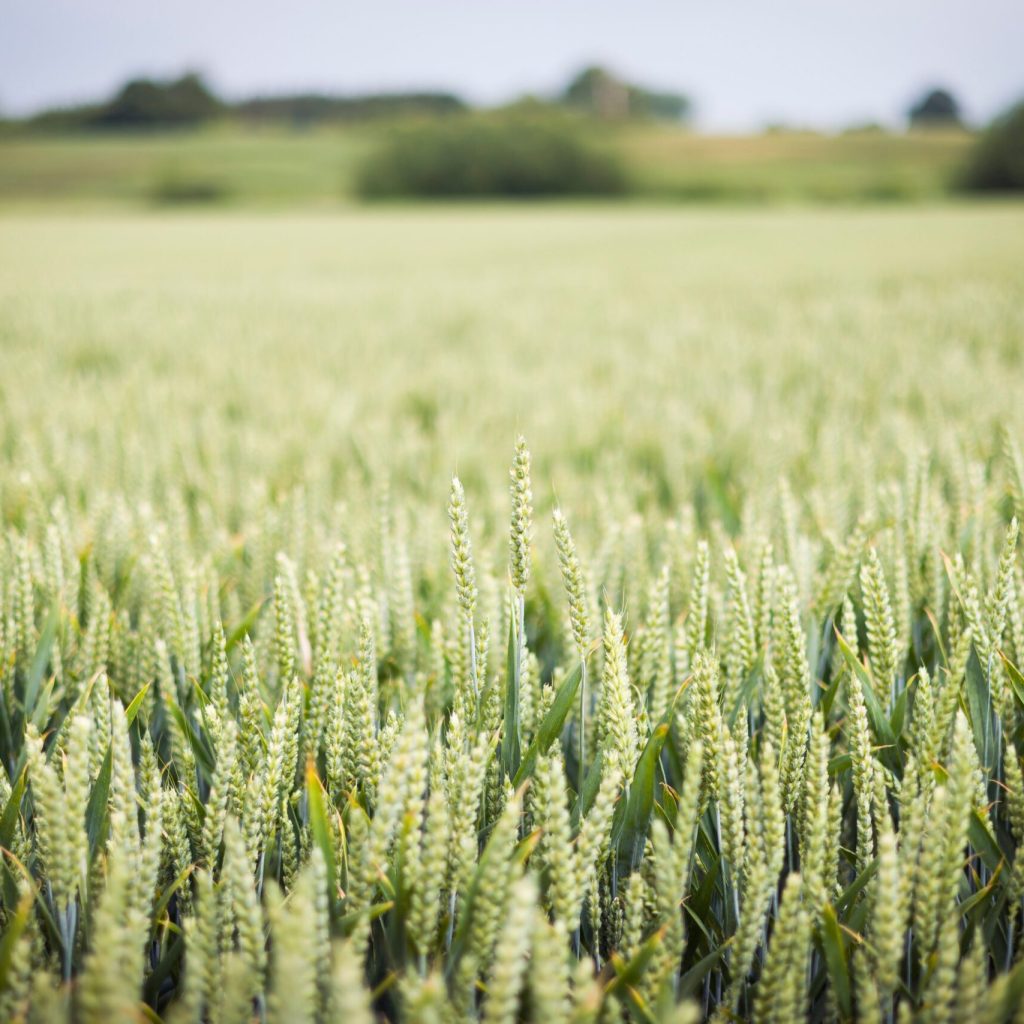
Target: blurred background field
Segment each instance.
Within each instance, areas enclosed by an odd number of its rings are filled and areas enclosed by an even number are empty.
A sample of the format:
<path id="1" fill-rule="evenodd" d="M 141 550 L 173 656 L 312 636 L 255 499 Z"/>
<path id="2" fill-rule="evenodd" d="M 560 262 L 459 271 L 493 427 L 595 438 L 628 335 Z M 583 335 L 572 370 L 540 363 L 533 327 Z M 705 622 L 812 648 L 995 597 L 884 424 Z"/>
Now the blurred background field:
<path id="1" fill-rule="evenodd" d="M 297 131 L 274 125 L 259 129 L 225 126 L 187 132 L 163 130 L 145 133 L 11 134 L 0 136 L 0 205 L 123 203 L 223 202 L 232 205 L 336 205 L 356 202 L 356 182 L 360 164 L 392 131 L 379 123 Z M 871 130 L 837 135 L 782 131 L 749 136 L 705 136 L 658 123 L 589 129 L 624 165 L 631 197 L 675 201 L 871 201 L 937 199 L 948 192 L 974 141 L 971 133 L 955 127 L 900 135 Z"/>
<path id="2" fill-rule="evenodd" d="M 179 132 L 157 132 L 140 137 L 135 134 L 71 135 L 12 137 L 0 140 L 0 195 L 4 204 L 48 204 L 137 203 L 185 201 L 225 201 L 276 204 L 340 202 L 349 193 L 357 162 L 372 142 L 363 131 L 297 134 L 278 131 L 248 132 L 215 129 L 183 135 Z"/>
<path id="3" fill-rule="evenodd" d="M 563 89 L 542 97 L 525 95 L 499 106 L 478 105 L 449 92 L 299 93 L 224 101 L 197 73 L 169 79 L 131 79 L 103 100 L 44 110 L 0 123 L 0 207 L 48 204 L 225 204 L 235 206 L 336 206 L 379 199 L 602 197 L 650 202 L 857 202 L 930 201 L 970 191 L 1016 191 L 1023 187 L 1024 107 L 1012 109 L 984 132 L 965 120 L 956 96 L 940 86 L 923 90 L 898 124 L 859 123 L 814 130 L 783 122 L 731 135 L 694 126 L 689 96 L 651 90 L 598 65 L 571 75 Z"/>
<path id="4" fill-rule="evenodd" d="M 870 449 L 878 469 L 919 445 L 996 444 L 998 426 L 1019 429 L 1022 409 L 1007 381 L 1020 378 L 1024 356 L 1024 207 L 997 203 L 940 207 L 654 208 L 579 204 L 573 207 L 438 206 L 223 215 L 204 211 L 14 214 L 0 218 L 0 375 L 4 413 L 2 445 L 13 467 L 50 465 L 85 488 L 116 489 L 169 473 L 189 488 L 242 500 L 256 482 L 282 493 L 299 482 L 352 496 L 383 473 L 424 506 L 435 537 L 442 536 L 443 482 L 455 466 L 472 491 L 492 495 L 499 537 L 507 496 L 492 470 L 517 429 L 531 437 L 539 487 L 576 506 L 611 480 L 639 508 L 709 500 L 727 521 L 739 513 L 740 495 L 772 488 L 783 473 L 797 486 L 814 481 L 827 505 L 830 472 L 842 475 Z"/>

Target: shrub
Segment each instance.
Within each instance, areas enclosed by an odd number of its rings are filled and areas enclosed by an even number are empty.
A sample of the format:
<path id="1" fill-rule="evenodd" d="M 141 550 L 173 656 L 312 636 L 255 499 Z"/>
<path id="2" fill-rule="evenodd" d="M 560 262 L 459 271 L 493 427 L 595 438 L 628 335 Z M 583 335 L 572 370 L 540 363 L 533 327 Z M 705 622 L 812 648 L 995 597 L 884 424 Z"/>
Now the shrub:
<path id="1" fill-rule="evenodd" d="M 205 204 L 221 202 L 228 196 L 228 188 L 223 181 L 202 173 L 188 172 L 172 167 L 162 171 L 149 189 L 149 198 L 155 203 L 161 205 L 194 204 Z"/>
<path id="2" fill-rule="evenodd" d="M 575 121 L 557 116 L 502 112 L 423 122 L 397 130 L 364 164 L 357 179 L 357 190 L 363 197 L 512 197 L 620 194 L 626 189 L 626 179 L 622 167 L 612 155 L 588 142 Z"/>
<path id="3" fill-rule="evenodd" d="M 1018 191 L 1024 189 L 1024 100 L 992 124 L 976 144 L 964 172 L 962 185 L 969 190 L 978 191 Z"/>

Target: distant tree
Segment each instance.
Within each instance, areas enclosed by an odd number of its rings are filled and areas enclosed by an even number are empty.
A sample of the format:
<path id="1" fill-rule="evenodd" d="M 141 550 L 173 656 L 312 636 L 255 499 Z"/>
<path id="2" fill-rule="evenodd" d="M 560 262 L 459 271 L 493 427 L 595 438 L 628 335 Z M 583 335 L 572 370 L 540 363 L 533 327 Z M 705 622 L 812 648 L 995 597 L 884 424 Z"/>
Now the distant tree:
<path id="1" fill-rule="evenodd" d="M 674 93 L 652 91 L 622 80 L 608 70 L 599 66 L 592 66 L 584 69 L 574 76 L 560 96 L 563 103 L 605 120 L 632 118 L 647 118 L 676 121 L 684 121 L 690 111 L 690 103 L 687 97 Z"/>
<path id="2" fill-rule="evenodd" d="M 336 96 L 313 93 L 255 98 L 241 102 L 231 109 L 248 121 L 285 121 L 299 128 L 325 122 L 348 122 L 403 117 L 444 115 L 464 111 L 467 106 L 460 97 L 447 93 L 414 93 L 370 94 L 363 96 Z"/>
<path id="3" fill-rule="evenodd" d="M 114 98 L 94 112 L 87 122 L 89 126 L 106 127 L 158 127 L 195 125 L 217 116 L 221 111 L 221 104 L 197 74 L 189 73 L 174 81 L 160 82 L 147 79 L 134 80 L 125 84 Z"/>
<path id="4" fill-rule="evenodd" d="M 912 127 L 924 127 L 959 124 L 961 119 L 959 104 L 950 92 L 942 88 L 933 88 L 926 93 L 908 110 L 908 117 Z"/>
<path id="5" fill-rule="evenodd" d="M 317 93 L 256 97 L 233 104 L 223 104 L 194 73 L 168 83 L 142 79 L 127 82 L 108 102 L 45 111 L 33 116 L 27 123 L 38 130 L 63 131 L 96 128 L 127 128 L 168 127 L 194 125 L 222 115 L 236 115 L 247 123 L 287 123 L 297 128 L 324 123 L 430 117 L 466 112 L 468 106 L 458 95 L 441 92 L 419 92 L 339 96 Z"/>
<path id="6" fill-rule="evenodd" d="M 1024 191 L 1024 100 L 994 122 L 983 134 L 975 146 L 963 175 L 962 184 L 969 190 L 1007 191 Z"/>
<path id="7" fill-rule="evenodd" d="M 685 121 L 690 114 L 690 102 L 687 97 L 676 93 L 652 91 L 633 86 L 630 91 L 631 115 L 667 121 Z"/>
<path id="8" fill-rule="evenodd" d="M 628 117 L 630 113 L 629 104 L 629 86 L 604 68 L 593 66 L 584 69 L 573 78 L 565 89 L 562 98 L 567 105 L 581 109 L 592 115 L 605 119 L 615 119 Z"/>

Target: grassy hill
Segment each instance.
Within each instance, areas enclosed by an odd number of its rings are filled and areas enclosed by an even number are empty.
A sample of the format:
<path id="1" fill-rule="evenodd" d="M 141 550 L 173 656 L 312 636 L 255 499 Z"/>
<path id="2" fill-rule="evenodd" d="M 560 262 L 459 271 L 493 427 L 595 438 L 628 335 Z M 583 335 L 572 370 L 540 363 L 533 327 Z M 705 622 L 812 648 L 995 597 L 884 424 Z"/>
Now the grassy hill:
<path id="1" fill-rule="evenodd" d="M 194 132 L 122 133 L 47 136 L 10 132 L 0 137 L 0 205 L 58 203 L 75 205 L 221 202 L 235 205 L 306 206 L 351 202 L 356 168 L 389 129 L 378 124 L 299 131 L 221 126 Z M 627 168 L 634 197 L 675 200 L 810 201 L 865 201 L 933 198 L 943 194 L 967 153 L 972 137 L 964 132 L 922 132 L 903 135 L 869 132 L 832 136 L 786 131 L 746 137 L 705 137 L 662 125 L 644 124 L 591 129 L 598 141 L 620 154 Z"/>

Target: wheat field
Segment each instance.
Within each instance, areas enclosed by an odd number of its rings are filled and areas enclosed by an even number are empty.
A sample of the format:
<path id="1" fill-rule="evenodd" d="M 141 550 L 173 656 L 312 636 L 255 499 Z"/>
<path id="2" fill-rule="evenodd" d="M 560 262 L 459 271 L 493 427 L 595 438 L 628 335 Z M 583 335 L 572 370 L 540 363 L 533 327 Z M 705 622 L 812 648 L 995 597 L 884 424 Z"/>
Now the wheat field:
<path id="1" fill-rule="evenodd" d="M 1024 579 L 1018 525 L 1024 506 L 1024 206 L 699 210 L 601 206 L 431 207 L 298 215 L 8 212 L 0 221 L 0 761 L 0 1020 L 46 1022 L 674 1021 L 1019 1021 L 1024 1020 Z"/>

